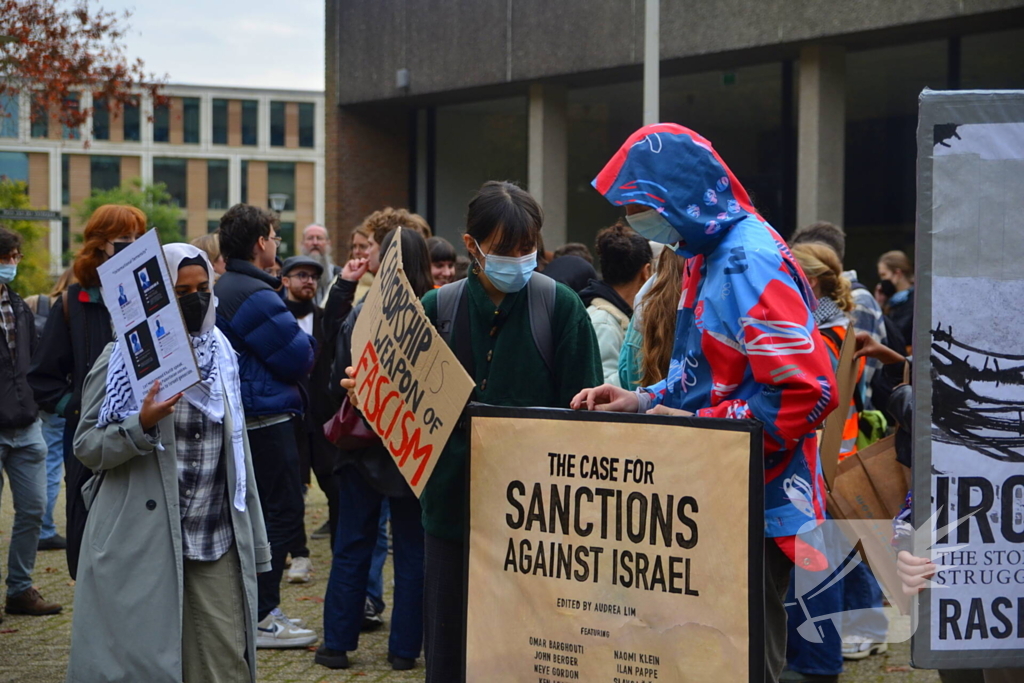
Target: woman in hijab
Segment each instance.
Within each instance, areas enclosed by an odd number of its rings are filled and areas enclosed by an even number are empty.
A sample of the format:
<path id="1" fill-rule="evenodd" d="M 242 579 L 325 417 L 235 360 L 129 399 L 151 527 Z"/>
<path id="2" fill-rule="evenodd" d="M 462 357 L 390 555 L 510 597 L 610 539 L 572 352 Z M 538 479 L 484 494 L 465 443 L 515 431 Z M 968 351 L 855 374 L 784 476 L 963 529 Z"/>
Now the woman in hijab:
<path id="1" fill-rule="evenodd" d="M 175 293 L 200 372 L 201 382 L 166 400 L 156 401 L 160 383 L 154 381 L 140 407 L 131 389 L 123 338 L 108 345 L 87 377 L 83 394 L 82 417 L 75 436 L 75 456 L 88 468 L 98 473 L 84 487 L 90 511 L 84 532 L 75 599 L 68 681 L 255 682 L 256 573 L 270 569 L 270 551 L 253 473 L 241 402 L 237 360 L 231 345 L 215 325 L 215 307 L 211 290 L 213 268 L 204 252 L 188 244 L 172 244 L 164 247 Z"/>

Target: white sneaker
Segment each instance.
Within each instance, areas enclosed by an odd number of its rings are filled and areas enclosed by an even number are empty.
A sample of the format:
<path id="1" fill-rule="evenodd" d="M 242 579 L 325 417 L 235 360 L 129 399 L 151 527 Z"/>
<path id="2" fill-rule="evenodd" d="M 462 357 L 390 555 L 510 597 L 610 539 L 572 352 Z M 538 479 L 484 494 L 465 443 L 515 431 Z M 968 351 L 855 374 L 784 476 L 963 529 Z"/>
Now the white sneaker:
<path id="1" fill-rule="evenodd" d="M 288 621 L 299 628 L 305 629 L 307 626 L 307 622 L 302 618 L 289 618 L 278 608 L 273 609 L 270 613 L 277 617 Z"/>
<path id="2" fill-rule="evenodd" d="M 318 640 L 317 634 L 311 630 L 300 628 L 287 619 L 272 612 L 263 620 L 258 623 L 256 643 L 256 647 L 260 649 L 274 649 L 303 648 L 315 644 Z"/>
<path id="3" fill-rule="evenodd" d="M 842 655 L 845 660 L 861 660 L 875 654 L 881 654 L 887 652 L 887 644 L 883 642 L 875 642 L 868 638 L 861 636 L 848 636 L 844 641 L 842 647 Z"/>
<path id="4" fill-rule="evenodd" d="M 311 582 L 312 563 L 308 557 L 298 557 L 292 559 L 291 566 L 287 574 L 288 583 L 294 583 L 298 584 Z"/>

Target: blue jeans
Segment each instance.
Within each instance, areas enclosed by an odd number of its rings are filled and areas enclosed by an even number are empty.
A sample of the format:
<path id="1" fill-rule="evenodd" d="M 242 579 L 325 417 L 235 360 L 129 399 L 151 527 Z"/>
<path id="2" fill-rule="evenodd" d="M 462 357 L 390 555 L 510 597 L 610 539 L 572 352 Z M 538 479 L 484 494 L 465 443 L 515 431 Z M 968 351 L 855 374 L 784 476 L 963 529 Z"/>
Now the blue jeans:
<path id="1" fill-rule="evenodd" d="M 383 579 L 383 570 L 388 554 L 387 522 L 390 516 L 389 498 L 384 498 L 382 502 L 377 541 L 372 554 L 368 582 L 367 595 L 378 613 L 383 612 L 386 606 L 383 597 L 384 590 Z"/>
<path id="2" fill-rule="evenodd" d="M 0 492 L 2 494 L 5 475 L 10 484 L 14 511 L 14 519 L 8 555 L 7 584 L 9 596 L 17 595 L 32 587 L 32 574 L 35 564 L 39 534 L 46 502 L 46 472 L 45 467 L 46 447 L 41 430 L 41 424 L 38 420 L 28 427 L 0 430 Z"/>
<path id="3" fill-rule="evenodd" d="M 64 454 L 63 439 L 65 424 L 64 418 L 40 410 L 40 416 L 43 436 L 47 447 L 46 464 L 46 491 L 47 499 L 40 534 L 40 540 L 50 538 L 58 534 L 53 519 L 53 512 L 60 489 L 61 481 L 63 477 Z"/>
<path id="4" fill-rule="evenodd" d="M 355 467 L 346 466 L 338 473 L 339 491 L 338 529 L 333 550 L 333 561 L 324 604 L 324 643 L 328 649 L 349 652 L 357 649 L 364 613 L 372 554 L 378 545 L 382 504 L 386 498 L 374 490 Z M 421 508 L 416 496 L 389 498 L 394 546 L 395 590 L 388 651 L 402 658 L 417 659 L 421 652 L 423 628 L 423 586 L 424 534 L 421 523 Z"/>
<path id="5" fill-rule="evenodd" d="M 885 642 L 889 623 L 882 609 L 882 592 L 866 564 L 862 562 L 837 582 L 818 594 L 819 587 L 827 584 L 850 553 L 851 545 L 831 517 L 827 516 L 823 527 L 825 549 L 829 562 L 829 569 L 819 572 L 804 572 L 795 568 L 786 600 L 788 619 L 787 662 L 790 669 L 806 674 L 817 675 L 837 675 L 843 671 L 842 642 L 843 636 L 863 636 L 875 642 Z M 804 593 L 799 601 L 796 596 L 798 589 Z M 805 622 L 821 618 L 812 624 Z M 806 637 L 816 633 L 811 641 Z M 812 584 L 818 585 L 808 591 Z"/>

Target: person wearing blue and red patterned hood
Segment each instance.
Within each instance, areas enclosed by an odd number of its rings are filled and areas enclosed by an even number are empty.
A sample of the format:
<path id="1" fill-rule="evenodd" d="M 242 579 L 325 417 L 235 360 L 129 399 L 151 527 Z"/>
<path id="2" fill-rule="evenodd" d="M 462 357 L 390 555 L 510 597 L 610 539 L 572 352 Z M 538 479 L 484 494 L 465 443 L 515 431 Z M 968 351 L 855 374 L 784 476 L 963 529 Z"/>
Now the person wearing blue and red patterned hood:
<path id="1" fill-rule="evenodd" d="M 817 529 L 825 514 L 825 488 L 817 452 L 816 429 L 837 404 L 835 379 L 826 348 L 816 328 L 812 312 L 816 302 L 808 282 L 780 236 L 757 212 L 743 188 L 706 139 L 677 124 L 653 124 L 633 133 L 592 183 L 613 205 L 625 207 L 628 223 L 644 238 L 673 246 L 686 258 L 675 340 L 666 380 L 632 392 L 608 384 L 581 392 L 572 400 L 572 408 L 758 420 L 764 424 L 765 490 L 765 535 L 776 541 L 765 545 L 766 681 L 777 681 L 785 662 L 786 616 L 783 603 L 793 562 L 810 571 L 828 567 L 824 556 L 797 536 Z"/>

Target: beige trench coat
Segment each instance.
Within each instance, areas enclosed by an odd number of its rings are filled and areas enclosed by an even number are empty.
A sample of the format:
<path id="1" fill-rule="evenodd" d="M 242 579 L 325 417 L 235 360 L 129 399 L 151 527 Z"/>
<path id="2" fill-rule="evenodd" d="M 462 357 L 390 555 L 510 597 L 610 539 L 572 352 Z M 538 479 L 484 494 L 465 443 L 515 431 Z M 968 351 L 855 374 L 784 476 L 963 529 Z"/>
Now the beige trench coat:
<path id="1" fill-rule="evenodd" d="M 98 430 L 96 424 L 105 393 L 111 343 L 99 358 L 86 379 L 83 392 L 82 417 L 74 439 L 75 456 L 91 470 L 106 472 L 89 508 L 75 590 L 71 651 L 66 681 L 70 683 L 124 682 L 181 683 L 181 672 L 183 561 L 173 415 L 159 422 L 159 439 L 165 450 L 158 450 L 142 430 L 137 414 Z M 252 468 L 248 437 L 244 441 L 247 476 L 246 512 L 230 506 L 236 547 L 240 561 L 247 629 L 247 657 L 253 682 L 256 678 L 256 574 L 270 569 L 271 554 Z M 234 459 L 225 456 L 228 483 L 235 483 Z M 230 447 L 231 420 L 226 410 L 224 445 Z M 92 493 L 88 490 L 95 478 L 83 488 L 87 502 Z"/>

